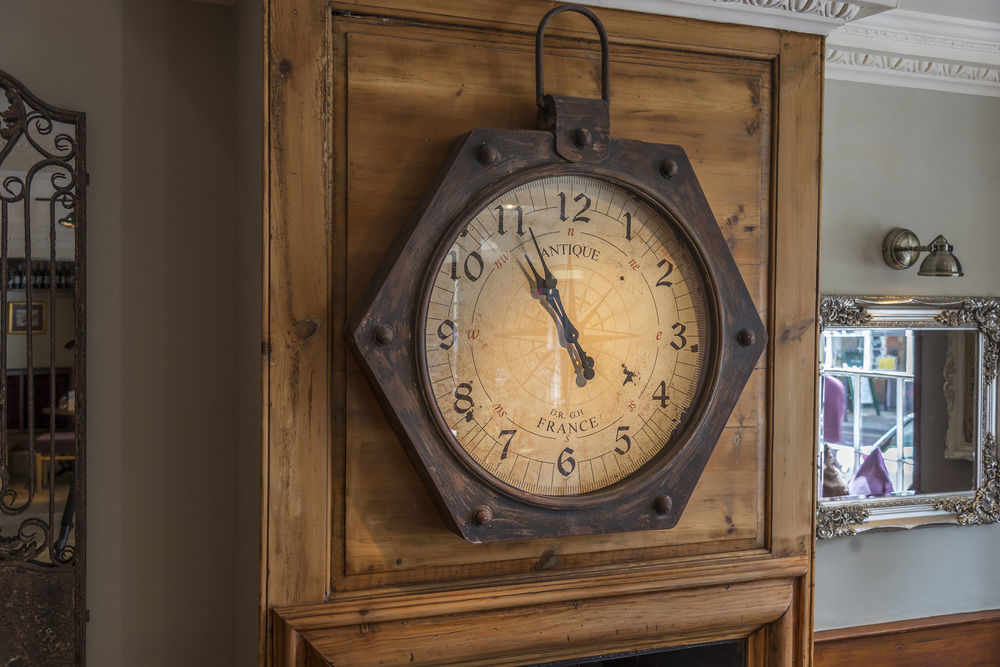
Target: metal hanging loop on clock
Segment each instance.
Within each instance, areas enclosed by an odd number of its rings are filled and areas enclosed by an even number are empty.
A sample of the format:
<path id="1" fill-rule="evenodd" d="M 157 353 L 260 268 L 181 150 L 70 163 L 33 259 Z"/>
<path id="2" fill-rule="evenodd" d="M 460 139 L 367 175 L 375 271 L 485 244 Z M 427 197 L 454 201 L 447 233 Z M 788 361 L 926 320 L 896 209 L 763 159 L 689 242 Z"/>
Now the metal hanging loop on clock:
<path id="1" fill-rule="evenodd" d="M 539 108 L 545 108 L 544 81 L 544 56 L 543 52 L 544 32 L 548 23 L 554 16 L 567 11 L 577 12 L 585 16 L 592 22 L 600 37 L 601 43 L 602 91 L 602 98 L 605 103 L 609 103 L 609 46 L 607 33 L 600 19 L 589 8 L 579 5 L 561 5 L 555 7 L 545 14 L 539 24 L 536 34 L 535 62 L 536 66 L 536 102 Z"/>
<path id="2" fill-rule="evenodd" d="M 601 162 L 607 157 L 610 149 L 609 85 L 609 49 L 607 32 L 599 19 L 590 9 L 577 5 L 560 5 L 549 11 L 541 20 L 536 33 L 536 102 L 538 106 L 538 129 L 553 132 L 556 151 L 560 157 L 570 162 Z M 544 94 L 544 31 L 551 18 L 567 10 L 583 14 L 592 22 L 600 37 L 601 45 L 602 97 L 598 99 L 550 95 Z"/>

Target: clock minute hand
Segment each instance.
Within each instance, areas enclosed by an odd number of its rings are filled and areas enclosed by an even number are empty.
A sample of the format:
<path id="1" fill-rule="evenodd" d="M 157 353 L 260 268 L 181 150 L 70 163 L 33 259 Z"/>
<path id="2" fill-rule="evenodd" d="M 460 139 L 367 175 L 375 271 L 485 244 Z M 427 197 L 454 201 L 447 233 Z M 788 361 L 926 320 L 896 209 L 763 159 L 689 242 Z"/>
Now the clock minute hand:
<path id="1" fill-rule="evenodd" d="M 551 273 L 546 264 L 543 256 L 532 229 L 529 226 L 529 232 L 545 275 L 544 282 L 544 288 L 555 289 L 557 284 L 555 276 Z M 542 289 L 543 285 L 539 275 L 535 271 L 536 279 L 539 283 L 537 288 Z M 532 270 L 534 273 L 534 269 L 532 266 Z"/>
<path id="2" fill-rule="evenodd" d="M 550 281 L 546 281 L 536 270 L 529 256 L 525 254 L 524 256 L 535 278 L 534 290 L 539 295 L 543 296 L 549 306 L 548 311 L 556 321 L 562 332 L 562 336 L 566 343 L 574 346 L 579 356 L 579 360 L 567 346 L 567 351 L 575 368 L 583 370 L 584 379 L 592 379 L 594 375 L 593 367 L 593 360 L 584 353 L 578 341 L 578 331 L 568 318 L 562 305 L 557 288 L 547 286 Z M 551 281 L 555 281 L 554 276 Z"/>
<path id="3" fill-rule="evenodd" d="M 575 367 L 582 369 L 584 379 L 589 380 L 595 376 L 593 358 L 586 354 L 579 342 L 579 332 L 570 320 L 561 300 L 557 287 L 557 280 L 548 268 L 532 229 L 529 226 L 529 231 L 545 276 L 544 278 L 538 273 L 527 254 L 524 255 L 535 278 L 537 292 L 544 296 L 558 320 L 563 332 L 566 341 L 574 346 L 579 360 L 571 354 L 570 355 Z"/>

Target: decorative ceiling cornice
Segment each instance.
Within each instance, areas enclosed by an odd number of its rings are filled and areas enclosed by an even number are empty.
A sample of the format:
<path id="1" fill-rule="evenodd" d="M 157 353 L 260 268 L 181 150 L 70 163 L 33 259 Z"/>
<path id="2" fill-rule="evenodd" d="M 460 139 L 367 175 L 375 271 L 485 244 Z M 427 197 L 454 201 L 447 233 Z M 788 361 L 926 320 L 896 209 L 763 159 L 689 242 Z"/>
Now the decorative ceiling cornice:
<path id="1" fill-rule="evenodd" d="M 832 79 L 1000 97 L 1000 24 L 897 9 L 898 0 L 583 0 L 589 5 L 720 22 L 759 26 L 827 36 L 826 77 Z"/>
<path id="2" fill-rule="evenodd" d="M 639 0 L 583 0 L 583 4 L 656 14 L 676 16 L 726 23 L 732 23 L 823 35 L 827 35 L 833 30 L 850 22 L 895 8 L 899 0 Z"/>
<path id="3" fill-rule="evenodd" d="M 897 10 L 885 14 L 864 19 L 837 29 L 827 37 L 827 78 L 878 84 L 994 96 L 1000 96 L 1000 24 Z"/>

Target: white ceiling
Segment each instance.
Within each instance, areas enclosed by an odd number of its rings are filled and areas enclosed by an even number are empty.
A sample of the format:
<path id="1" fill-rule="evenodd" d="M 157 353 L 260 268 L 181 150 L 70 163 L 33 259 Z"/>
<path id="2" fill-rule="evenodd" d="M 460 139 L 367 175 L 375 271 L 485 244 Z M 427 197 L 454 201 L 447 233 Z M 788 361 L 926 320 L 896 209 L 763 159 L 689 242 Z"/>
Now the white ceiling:
<path id="1" fill-rule="evenodd" d="M 898 9 L 973 20 L 1000 23 L 1000 0 L 899 0 Z"/>

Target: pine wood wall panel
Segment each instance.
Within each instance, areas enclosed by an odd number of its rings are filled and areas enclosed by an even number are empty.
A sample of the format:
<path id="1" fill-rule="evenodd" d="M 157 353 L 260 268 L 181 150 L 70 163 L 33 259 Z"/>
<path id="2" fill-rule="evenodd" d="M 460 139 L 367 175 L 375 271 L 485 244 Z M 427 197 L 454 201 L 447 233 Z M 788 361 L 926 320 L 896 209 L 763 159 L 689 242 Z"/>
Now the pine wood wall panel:
<path id="1" fill-rule="evenodd" d="M 263 248 L 264 285 L 262 347 L 263 408 L 262 551 L 261 608 L 320 600 L 327 586 L 329 571 L 329 499 L 331 341 L 330 282 L 326 279 L 330 258 L 329 218 L 328 131 L 321 119 L 328 118 L 329 12 L 323 4 L 305 0 L 291 0 L 270 5 L 265 15 L 265 107 L 266 141 L 264 213 L 267 225 Z M 270 638 L 267 615 L 262 615 L 262 641 Z M 265 642 L 261 652 L 270 652 Z"/>
<path id="2" fill-rule="evenodd" d="M 345 43 L 347 111 L 346 242 L 348 248 L 346 301 L 353 304 L 457 136 L 476 127 L 531 128 L 534 124 L 533 40 L 522 35 L 503 35 L 485 43 L 478 34 L 395 25 L 357 25 L 347 22 L 334 38 Z M 557 540 L 470 546 L 445 528 L 391 430 L 379 417 L 381 411 L 359 371 L 349 362 L 351 392 L 346 424 L 347 464 L 346 572 L 350 574 L 398 571 L 403 578 L 410 569 L 521 560 L 483 571 L 514 571 L 534 567 L 543 553 L 568 554 L 673 546 L 674 552 L 710 552 L 763 546 L 765 414 L 763 383 L 766 357 L 755 382 L 749 384 L 679 524 L 673 530 Z M 730 246 L 754 294 L 765 295 L 770 243 L 768 170 L 771 147 L 770 102 L 770 62 L 729 57 L 654 51 L 612 44 L 612 134 L 619 137 L 685 145 Z M 597 96 L 600 92 L 599 59 L 593 45 L 565 45 L 549 39 L 546 82 L 562 95 Z M 588 561 L 560 557 L 556 567 Z M 761 317 L 766 320 L 765 299 L 760 300 Z"/>
<path id="3" fill-rule="evenodd" d="M 534 128 L 533 31 L 551 4 L 528 0 L 334 1 L 266 0 L 267 122 L 264 359 L 264 517 L 262 525 L 262 662 L 275 665 L 386 664 L 401 660 L 427 664 L 514 664 L 745 637 L 750 666 L 811 663 L 811 579 L 815 342 L 822 44 L 819 37 L 598 9 L 611 38 L 611 135 L 684 146 L 771 337 L 680 522 L 670 531 L 470 546 L 446 529 L 345 344 L 341 329 L 353 304 L 457 136 L 473 127 Z M 599 93 L 598 49 L 592 26 L 585 18 L 564 13 L 546 32 L 546 92 L 593 97 Z M 510 639 L 525 637 L 520 650 Z"/>

